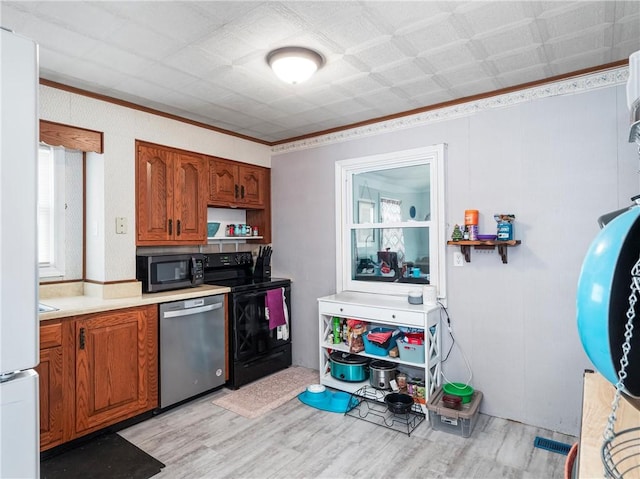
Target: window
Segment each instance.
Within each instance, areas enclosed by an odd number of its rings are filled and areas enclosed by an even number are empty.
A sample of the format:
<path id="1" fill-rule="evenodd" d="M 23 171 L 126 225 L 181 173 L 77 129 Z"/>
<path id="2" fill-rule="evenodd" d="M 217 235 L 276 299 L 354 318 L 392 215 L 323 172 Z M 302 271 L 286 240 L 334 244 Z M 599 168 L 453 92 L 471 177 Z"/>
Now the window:
<path id="1" fill-rule="evenodd" d="M 38 256 L 40 277 L 63 276 L 65 263 L 64 247 L 65 243 L 64 224 L 65 192 L 65 167 L 64 148 L 55 148 L 42 144 L 39 148 L 38 163 Z"/>
<path id="2" fill-rule="evenodd" d="M 337 199 L 337 279 L 338 291 L 347 290 L 402 295 L 425 284 L 435 284 L 440 299 L 446 298 L 446 284 L 444 259 L 446 246 L 444 216 L 444 177 L 445 145 L 340 161 L 336 163 Z"/>

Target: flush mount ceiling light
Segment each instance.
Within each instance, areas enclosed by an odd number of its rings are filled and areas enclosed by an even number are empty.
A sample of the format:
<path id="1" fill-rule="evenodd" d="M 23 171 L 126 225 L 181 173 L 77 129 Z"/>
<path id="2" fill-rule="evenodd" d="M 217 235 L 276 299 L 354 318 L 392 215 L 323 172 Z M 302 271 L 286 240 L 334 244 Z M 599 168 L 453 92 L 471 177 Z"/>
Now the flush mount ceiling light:
<path id="1" fill-rule="evenodd" d="M 267 56 L 267 62 L 279 78 L 286 83 L 295 84 L 302 83 L 308 79 L 322 66 L 324 61 L 321 55 L 315 51 L 301 47 L 285 47 L 271 51 Z"/>

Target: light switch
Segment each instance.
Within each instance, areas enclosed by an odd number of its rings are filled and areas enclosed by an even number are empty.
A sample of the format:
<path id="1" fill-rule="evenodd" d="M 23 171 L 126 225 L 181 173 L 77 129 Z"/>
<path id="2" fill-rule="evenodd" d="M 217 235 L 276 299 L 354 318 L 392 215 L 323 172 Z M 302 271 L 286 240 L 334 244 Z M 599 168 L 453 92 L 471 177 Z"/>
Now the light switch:
<path id="1" fill-rule="evenodd" d="M 116 234 L 126 234 L 127 232 L 127 222 L 126 217 L 116 217 Z"/>

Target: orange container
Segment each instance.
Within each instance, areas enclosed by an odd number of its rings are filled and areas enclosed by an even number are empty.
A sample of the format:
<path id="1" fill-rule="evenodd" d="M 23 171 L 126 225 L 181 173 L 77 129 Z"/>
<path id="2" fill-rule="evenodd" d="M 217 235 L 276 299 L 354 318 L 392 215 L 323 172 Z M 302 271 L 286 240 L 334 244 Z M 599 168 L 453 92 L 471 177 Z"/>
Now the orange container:
<path id="1" fill-rule="evenodd" d="M 478 225 L 478 218 L 479 214 L 478 210 L 465 210 L 465 225 Z"/>

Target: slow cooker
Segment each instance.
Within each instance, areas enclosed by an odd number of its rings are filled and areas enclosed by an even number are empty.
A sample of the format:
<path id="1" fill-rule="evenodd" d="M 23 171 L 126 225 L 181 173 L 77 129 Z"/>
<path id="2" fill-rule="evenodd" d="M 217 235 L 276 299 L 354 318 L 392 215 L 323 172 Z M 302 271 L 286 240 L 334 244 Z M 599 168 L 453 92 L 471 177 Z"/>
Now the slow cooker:
<path id="1" fill-rule="evenodd" d="M 368 358 L 352 354 L 335 351 L 330 355 L 331 369 L 331 376 L 339 380 L 350 382 L 356 382 L 365 381 L 369 376 L 369 370 L 368 366 L 369 362 Z"/>
<path id="2" fill-rule="evenodd" d="M 396 365 L 390 362 L 381 360 L 374 360 L 369 364 L 370 374 L 369 379 L 370 383 L 374 388 L 387 390 L 391 388 L 391 380 L 395 380 L 396 370 Z"/>

